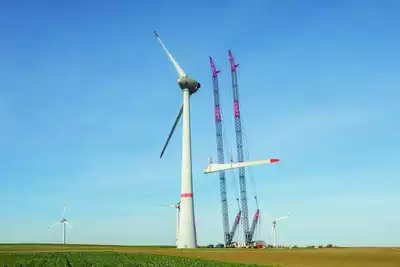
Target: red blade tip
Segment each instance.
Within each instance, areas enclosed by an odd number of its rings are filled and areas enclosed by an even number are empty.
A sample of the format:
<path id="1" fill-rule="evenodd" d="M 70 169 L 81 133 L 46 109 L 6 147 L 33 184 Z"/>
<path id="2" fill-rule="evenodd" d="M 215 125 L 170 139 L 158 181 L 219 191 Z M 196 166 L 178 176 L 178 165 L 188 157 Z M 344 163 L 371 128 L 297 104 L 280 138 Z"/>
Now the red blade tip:
<path id="1" fill-rule="evenodd" d="M 159 37 L 159 36 L 155 30 L 154 32 L 155 35 L 158 39 Z"/>
<path id="2" fill-rule="evenodd" d="M 278 159 L 271 159 L 270 162 L 273 163 L 281 161 Z"/>

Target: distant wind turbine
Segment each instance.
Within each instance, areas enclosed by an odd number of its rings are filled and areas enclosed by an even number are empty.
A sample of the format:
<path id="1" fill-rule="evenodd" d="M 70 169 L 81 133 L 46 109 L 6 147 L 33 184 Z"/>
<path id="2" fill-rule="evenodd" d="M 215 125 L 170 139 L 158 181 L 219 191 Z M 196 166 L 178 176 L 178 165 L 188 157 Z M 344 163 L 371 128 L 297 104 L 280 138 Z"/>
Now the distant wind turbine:
<path id="1" fill-rule="evenodd" d="M 272 224 L 271 235 L 273 235 L 273 247 L 276 247 L 276 222 L 280 220 L 282 220 L 288 218 L 291 214 L 290 212 L 285 216 L 277 218 L 276 219 L 272 221 Z"/>
<path id="2" fill-rule="evenodd" d="M 66 207 L 66 203 L 64 206 L 64 210 L 60 221 L 48 227 L 51 228 L 56 225 L 62 224 L 63 226 L 63 244 L 66 244 L 66 226 L 64 225 L 68 225 L 71 229 L 72 227 L 68 222 L 64 216 L 65 215 Z"/>
<path id="3" fill-rule="evenodd" d="M 180 202 L 177 202 L 177 203 L 169 205 L 157 205 L 159 206 L 168 207 L 176 209 L 176 243 L 178 247 L 179 231 L 179 227 L 180 211 Z"/>

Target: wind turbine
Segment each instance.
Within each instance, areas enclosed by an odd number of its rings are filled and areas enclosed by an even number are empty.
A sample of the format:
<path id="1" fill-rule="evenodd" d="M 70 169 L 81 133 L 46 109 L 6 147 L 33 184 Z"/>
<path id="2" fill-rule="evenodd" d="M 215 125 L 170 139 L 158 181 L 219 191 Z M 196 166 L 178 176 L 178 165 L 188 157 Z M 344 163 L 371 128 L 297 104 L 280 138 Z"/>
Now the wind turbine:
<path id="1" fill-rule="evenodd" d="M 178 64 L 169 52 L 156 32 L 154 32 L 158 40 L 174 66 L 178 74 L 178 84 L 183 93 L 183 103 L 177 116 L 160 156 L 160 159 L 162 157 L 179 120 L 183 113 L 182 154 L 181 191 L 180 212 L 179 225 L 178 248 L 198 248 L 195 223 L 193 192 L 191 152 L 191 141 L 190 118 L 190 96 L 196 92 L 200 87 L 200 83 L 188 76 Z"/>
<path id="2" fill-rule="evenodd" d="M 68 222 L 64 216 L 65 214 L 66 208 L 66 204 L 64 205 L 64 209 L 61 219 L 62 220 L 48 227 L 51 228 L 56 225 L 61 224 L 63 225 L 63 244 L 66 244 L 66 226 L 64 225 L 68 225 L 71 229 L 72 227 Z"/>
<path id="3" fill-rule="evenodd" d="M 158 205 L 161 206 L 168 207 L 176 209 L 176 243 L 178 246 L 179 232 L 179 225 L 180 209 L 180 202 L 177 202 L 177 203 L 170 205 Z"/>
<path id="4" fill-rule="evenodd" d="M 288 218 L 291 214 L 290 212 L 285 216 L 277 218 L 276 219 L 272 221 L 272 224 L 271 235 L 273 235 L 273 247 L 276 247 L 276 222 L 280 220 L 282 220 Z"/>

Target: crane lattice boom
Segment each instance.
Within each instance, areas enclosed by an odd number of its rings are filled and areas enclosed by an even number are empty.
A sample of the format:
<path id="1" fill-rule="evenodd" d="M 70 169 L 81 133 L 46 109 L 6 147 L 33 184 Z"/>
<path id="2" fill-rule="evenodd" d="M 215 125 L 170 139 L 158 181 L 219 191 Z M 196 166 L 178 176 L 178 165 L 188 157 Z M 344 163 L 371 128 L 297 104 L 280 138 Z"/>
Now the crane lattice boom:
<path id="1" fill-rule="evenodd" d="M 229 59 L 231 66 L 232 84 L 234 103 L 235 130 L 236 134 L 237 158 L 237 162 L 244 162 L 243 148 L 243 144 L 242 129 L 240 112 L 238 90 L 237 75 L 236 70 L 239 65 L 235 63 L 231 50 L 229 50 Z M 245 244 L 250 246 L 252 235 L 249 228 L 248 212 L 247 195 L 246 185 L 245 168 L 239 168 L 239 173 L 240 193 L 242 217 L 243 226 L 245 238 Z"/>
<path id="2" fill-rule="evenodd" d="M 255 214 L 253 220 L 250 230 L 250 240 L 254 239 L 253 238 L 256 227 L 259 220 L 259 215 L 260 211 L 261 210 L 257 209 Z"/>
<path id="3" fill-rule="evenodd" d="M 220 71 L 216 69 L 215 65 L 212 58 L 210 56 L 210 63 L 212 71 L 213 83 L 214 107 L 215 115 L 216 137 L 217 143 L 218 161 L 219 165 L 224 163 L 224 151 L 222 126 L 222 122 L 220 108 L 220 101 L 218 79 L 218 74 Z M 226 182 L 225 171 L 221 171 L 219 173 L 220 189 L 221 199 L 222 217 L 224 234 L 225 246 L 232 244 L 233 235 L 229 231 L 229 225 L 228 206 L 227 199 Z"/>

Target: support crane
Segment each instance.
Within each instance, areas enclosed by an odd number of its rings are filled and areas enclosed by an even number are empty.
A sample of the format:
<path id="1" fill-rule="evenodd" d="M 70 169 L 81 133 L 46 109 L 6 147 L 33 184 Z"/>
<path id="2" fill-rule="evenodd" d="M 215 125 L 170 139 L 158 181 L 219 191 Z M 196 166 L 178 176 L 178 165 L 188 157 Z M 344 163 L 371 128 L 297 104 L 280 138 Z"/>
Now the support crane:
<path id="1" fill-rule="evenodd" d="M 223 141 L 222 122 L 220 109 L 218 77 L 219 70 L 217 70 L 213 61 L 212 57 L 209 57 L 212 72 L 213 82 L 214 108 L 215 114 L 216 136 L 217 144 L 218 160 L 218 164 L 224 164 L 224 148 Z M 240 210 L 236 217 L 231 231 L 229 231 L 229 223 L 228 208 L 227 197 L 226 182 L 225 171 L 219 171 L 220 188 L 221 200 L 222 212 L 222 216 L 224 235 L 225 246 L 230 246 L 234 237 L 236 230 L 238 224 L 240 220 L 241 213 Z"/>
<path id="2" fill-rule="evenodd" d="M 236 134 L 237 158 L 238 162 L 244 162 L 243 147 L 242 127 L 240 114 L 239 101 L 238 90 L 237 75 L 236 70 L 239 65 L 235 63 L 231 50 L 228 50 L 229 54 L 229 59 L 231 67 L 232 83 L 234 103 L 234 107 L 235 127 Z M 248 216 L 247 193 L 246 188 L 246 184 L 245 169 L 240 166 L 239 171 L 240 194 L 241 200 L 242 219 L 245 241 L 245 245 L 249 246 L 252 240 L 252 234 L 250 233 Z"/>
<path id="3" fill-rule="evenodd" d="M 250 247 L 255 229 L 259 219 L 259 210 L 256 196 L 257 209 L 250 231 L 249 226 L 248 215 L 247 196 L 245 174 L 244 168 L 252 166 L 279 162 L 280 160 L 275 158 L 264 160 L 254 160 L 244 162 L 242 129 L 238 97 L 236 68 L 240 65 L 235 64 L 231 51 L 229 49 L 229 58 L 231 65 L 232 81 L 234 100 L 236 138 L 238 162 L 233 162 L 232 157 L 230 163 L 223 163 L 223 145 L 221 148 L 217 145 L 218 151 L 221 151 L 219 159 L 219 163 L 213 163 L 211 158 L 209 158 L 209 164 L 205 170 L 204 168 L 204 174 L 207 174 L 217 172 L 223 172 L 234 169 L 239 168 L 240 194 L 242 209 L 240 209 L 240 204 L 238 198 L 239 212 L 236 217 L 235 222 L 229 235 L 225 234 L 229 231 L 229 220 L 225 220 L 228 222 L 224 228 L 225 237 L 229 237 L 232 245 L 232 241 L 237 227 L 240 221 L 241 215 L 244 214 L 242 221 L 245 238 L 245 245 Z M 217 77 L 219 72 L 216 69 L 210 56 L 210 61 L 213 72 L 214 92 L 214 97 L 216 90 L 218 93 L 215 99 L 215 111 L 217 131 L 217 143 L 219 138 L 222 145 L 222 124 L 219 103 L 219 94 Z M 226 213 L 224 213 L 224 199 L 227 207 L 226 195 L 226 181 L 225 174 L 221 188 L 221 196 L 223 212 L 223 217 L 227 218 L 227 208 L 226 209 Z"/>
<path id="4" fill-rule="evenodd" d="M 259 209 L 257 197 L 255 195 L 255 197 L 257 208 L 256 212 L 253 219 L 249 234 L 249 238 L 251 242 L 253 239 L 253 238 L 255 231 L 257 225 L 259 221 L 260 210 Z"/>
<path id="5" fill-rule="evenodd" d="M 231 237 L 230 243 L 226 246 L 228 247 L 232 247 L 233 245 L 233 239 L 237 229 L 238 224 L 239 226 L 241 216 L 241 212 L 240 209 L 236 217 L 235 218 L 234 224 L 232 226 L 231 233 L 230 231 Z"/>

